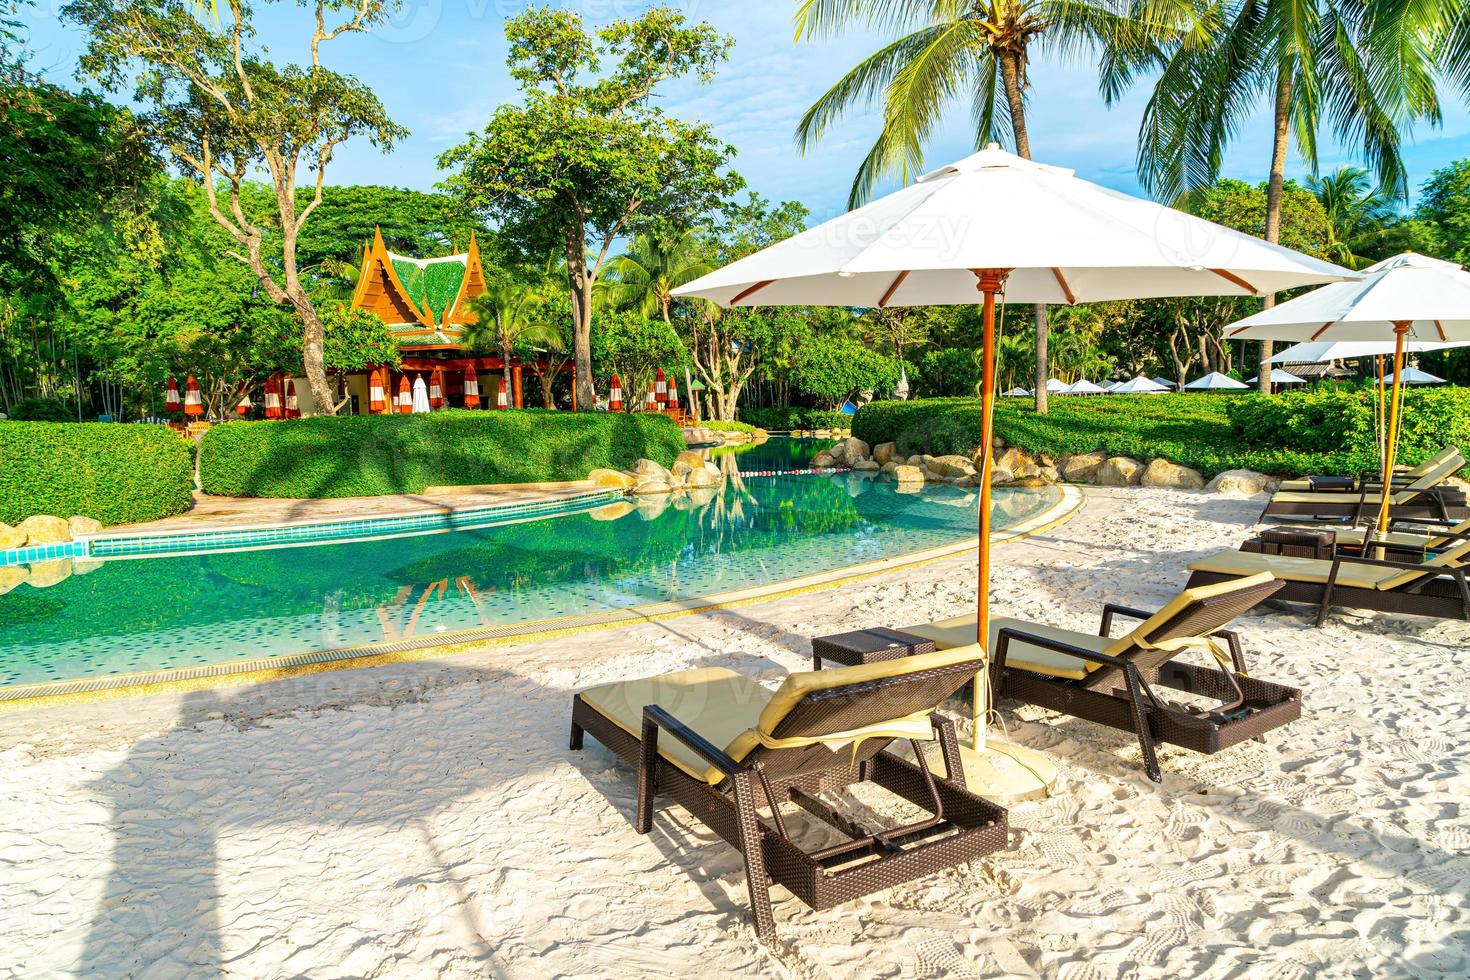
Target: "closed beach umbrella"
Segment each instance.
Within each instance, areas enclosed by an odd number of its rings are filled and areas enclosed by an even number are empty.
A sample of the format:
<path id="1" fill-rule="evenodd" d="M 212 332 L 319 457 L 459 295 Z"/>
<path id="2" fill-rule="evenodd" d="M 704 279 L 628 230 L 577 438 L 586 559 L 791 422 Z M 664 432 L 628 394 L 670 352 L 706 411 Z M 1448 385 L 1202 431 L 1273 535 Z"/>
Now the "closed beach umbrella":
<path id="1" fill-rule="evenodd" d="M 654 385 L 653 389 L 656 403 L 661 407 L 667 402 L 668 385 L 665 373 L 661 367 L 656 370 Z"/>
<path id="2" fill-rule="evenodd" d="M 675 378 L 670 377 L 668 381 L 668 407 L 673 408 L 678 408 L 678 392 Z"/>
<path id="3" fill-rule="evenodd" d="M 1352 277 L 1349 271 L 1173 209 L 1076 178 L 1072 171 L 1023 159 L 993 145 L 855 210 L 739 260 L 674 290 L 674 296 L 704 298 L 725 307 L 782 305 L 878 308 L 982 303 L 980 446 L 992 446 L 995 385 L 995 302 L 1002 289 L 1008 302 L 1053 304 L 1192 295 L 1263 295 L 1289 288 Z M 1033 793 L 1051 780 L 1035 778 L 1039 769 L 1055 775 L 1055 768 L 1043 756 L 1006 747 L 1010 761 L 971 753 L 967 772 L 990 795 L 1011 796 L 1015 785 L 1025 780 Z M 977 642 L 988 645 L 992 453 L 984 452 L 980 482 Z M 976 684 L 975 750 L 986 749 L 983 685 Z M 996 766 L 1005 766 L 1008 789 L 994 788 Z"/>
<path id="4" fill-rule="evenodd" d="M 1229 339 L 1273 339 L 1297 341 L 1394 341 L 1393 390 L 1388 405 L 1388 421 L 1382 475 L 1384 489 L 1377 527 L 1387 532 L 1391 495 L 1388 491 L 1395 462 L 1402 405 L 1406 346 L 1411 342 L 1444 343 L 1470 341 L 1470 274 L 1454 263 L 1406 252 L 1364 269 L 1361 281 L 1334 283 L 1244 319 L 1226 329 Z"/>
<path id="5" fill-rule="evenodd" d="M 429 386 L 428 399 L 430 408 L 436 410 L 442 408 L 445 402 L 444 395 L 444 381 L 442 368 L 436 367 L 432 373 Z"/>
<path id="6" fill-rule="evenodd" d="M 248 389 L 242 389 L 241 397 L 235 408 L 237 415 L 243 417 L 248 414 L 253 405 L 249 395 Z"/>
<path id="7" fill-rule="evenodd" d="M 503 374 L 499 379 L 498 387 L 497 402 L 496 409 L 501 410 L 508 409 L 509 405 L 505 380 Z"/>
<path id="8" fill-rule="evenodd" d="M 187 417 L 198 418 L 204 414 L 200 387 L 195 377 L 191 374 L 187 377 L 184 401 L 184 412 Z"/>
<path id="9" fill-rule="evenodd" d="M 623 409 L 623 391 L 621 381 L 617 374 L 612 376 L 609 394 L 609 410 L 615 412 L 621 412 Z"/>
<path id="10" fill-rule="evenodd" d="M 173 377 L 169 377 L 167 384 L 165 398 L 165 407 L 166 411 L 174 413 L 182 411 L 183 405 L 176 381 Z"/>
<path id="11" fill-rule="evenodd" d="M 1169 392 L 1171 389 L 1143 376 L 1139 376 L 1121 383 L 1110 389 L 1110 394 L 1157 394 Z"/>
<path id="12" fill-rule="evenodd" d="M 371 413 L 376 414 L 384 413 L 388 409 L 385 380 L 382 369 L 373 369 L 369 376 L 369 409 Z"/>
<path id="13" fill-rule="evenodd" d="M 654 382 L 650 382 L 648 386 L 644 407 L 645 411 L 650 411 L 656 409 L 656 398 Z"/>
<path id="14" fill-rule="evenodd" d="M 1212 372 L 1184 385 L 1185 390 L 1194 391 L 1220 391 L 1243 390 L 1248 389 L 1249 386 L 1220 372 Z"/>
<path id="15" fill-rule="evenodd" d="M 299 419 L 301 415 L 294 379 L 287 378 L 284 387 L 284 414 L 286 419 Z"/>
<path id="16" fill-rule="evenodd" d="M 272 375 L 266 380 L 264 399 L 265 407 L 264 412 L 266 419 L 277 420 L 283 417 L 283 411 L 281 399 L 281 383 L 278 375 Z"/>
<path id="17" fill-rule="evenodd" d="M 431 411 L 427 386 L 421 374 L 415 376 L 412 388 L 412 396 L 411 407 L 412 413 L 419 414 L 427 413 Z"/>
<path id="18" fill-rule="evenodd" d="M 478 408 L 481 402 L 477 375 L 473 365 L 469 365 L 464 372 L 464 406 L 468 409 Z"/>
<path id="19" fill-rule="evenodd" d="M 407 414 L 412 412 L 413 408 L 412 390 L 411 383 L 406 374 L 401 376 L 398 388 L 397 409 L 400 414 Z"/>

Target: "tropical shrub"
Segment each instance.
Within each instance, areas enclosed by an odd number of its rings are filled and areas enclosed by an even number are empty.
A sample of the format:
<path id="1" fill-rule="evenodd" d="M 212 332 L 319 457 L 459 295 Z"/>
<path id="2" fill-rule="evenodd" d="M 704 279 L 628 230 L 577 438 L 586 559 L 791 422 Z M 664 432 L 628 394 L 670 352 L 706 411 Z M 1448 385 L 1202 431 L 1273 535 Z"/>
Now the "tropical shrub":
<path id="1" fill-rule="evenodd" d="M 312 418 L 280 422 L 234 422 L 212 428 L 201 444 L 200 475 L 204 492 L 223 495 L 289 498 L 323 498 L 423 492 L 429 486 L 576 480 L 598 467 L 628 468 L 640 457 L 670 465 L 685 443 L 672 419 L 660 414 L 578 413 L 537 410 L 503 411 L 449 410 L 427 414 Z"/>
<path id="2" fill-rule="evenodd" d="M 70 406 L 58 399 L 30 397 L 19 401 L 12 407 L 10 418 L 17 421 L 62 422 L 77 421 L 75 406 Z"/>
<path id="3" fill-rule="evenodd" d="M 192 445 L 164 426 L 10 421 L 0 423 L 0 520 L 13 524 L 38 513 L 62 517 L 85 515 L 108 525 L 153 520 L 188 510 L 193 486 Z"/>
<path id="4" fill-rule="evenodd" d="M 852 417 L 835 411 L 803 407 L 785 406 L 786 407 L 743 408 L 740 413 L 744 421 L 760 428 L 779 431 L 801 429 L 844 429 L 850 426 Z"/>

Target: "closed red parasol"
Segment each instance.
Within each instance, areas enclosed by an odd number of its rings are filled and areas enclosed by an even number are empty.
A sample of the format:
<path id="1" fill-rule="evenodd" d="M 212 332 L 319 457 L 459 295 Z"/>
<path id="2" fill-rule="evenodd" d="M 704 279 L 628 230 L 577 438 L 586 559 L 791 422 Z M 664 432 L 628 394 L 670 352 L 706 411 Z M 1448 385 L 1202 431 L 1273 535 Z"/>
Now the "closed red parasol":
<path id="1" fill-rule="evenodd" d="M 267 419 L 274 420 L 281 419 L 283 415 L 281 399 L 281 382 L 279 376 L 273 375 L 266 380 L 264 397 L 265 407 L 264 415 Z"/>
<path id="2" fill-rule="evenodd" d="M 669 408 L 674 409 L 678 408 L 678 394 L 676 382 L 673 378 L 670 378 L 668 384 L 668 393 L 667 404 Z"/>
<path id="3" fill-rule="evenodd" d="M 381 414 L 386 412 L 388 408 L 385 379 L 383 369 L 373 369 L 369 376 L 369 409 L 372 414 Z"/>
<path id="4" fill-rule="evenodd" d="M 165 408 L 167 412 L 180 412 L 183 407 L 177 384 L 174 378 L 168 378 L 165 400 Z"/>
<path id="5" fill-rule="evenodd" d="M 507 395 L 507 391 L 504 377 L 499 378 L 499 387 L 497 399 L 497 409 L 507 409 L 509 405 Z"/>
<path id="6" fill-rule="evenodd" d="M 241 396 L 235 407 L 235 411 L 239 416 L 243 417 L 247 415 L 253 406 L 249 393 L 248 388 L 242 386 Z"/>
<path id="7" fill-rule="evenodd" d="M 285 382 L 284 391 L 284 414 L 287 419 L 297 419 L 301 417 L 294 379 L 287 378 Z"/>
<path id="8" fill-rule="evenodd" d="M 412 412 L 412 397 L 411 386 L 409 381 L 407 375 L 402 375 L 400 379 L 398 390 L 397 403 L 397 409 L 400 414 L 407 414 Z"/>
<path id="9" fill-rule="evenodd" d="M 205 414 L 199 384 L 193 375 L 187 376 L 184 404 L 184 413 L 191 418 L 197 418 Z"/>
<path id="10" fill-rule="evenodd" d="M 477 375 L 474 368 L 472 364 L 464 371 L 464 407 L 468 409 L 478 408 L 481 402 Z"/>
<path id="11" fill-rule="evenodd" d="M 616 374 L 612 377 L 609 395 L 609 410 L 615 412 L 619 412 L 623 411 L 623 390 L 620 378 Z"/>
<path id="12" fill-rule="evenodd" d="M 429 403 L 431 409 L 437 410 L 443 407 L 445 403 L 444 394 L 444 378 L 442 368 L 437 366 L 432 372 L 429 387 Z"/>
<path id="13" fill-rule="evenodd" d="M 646 411 L 656 410 L 657 406 L 654 382 L 650 382 L 648 388 L 644 407 Z"/>
<path id="14" fill-rule="evenodd" d="M 666 404 L 668 397 L 668 384 L 665 373 L 661 367 L 656 370 L 654 385 L 654 395 L 657 405 L 661 408 Z"/>

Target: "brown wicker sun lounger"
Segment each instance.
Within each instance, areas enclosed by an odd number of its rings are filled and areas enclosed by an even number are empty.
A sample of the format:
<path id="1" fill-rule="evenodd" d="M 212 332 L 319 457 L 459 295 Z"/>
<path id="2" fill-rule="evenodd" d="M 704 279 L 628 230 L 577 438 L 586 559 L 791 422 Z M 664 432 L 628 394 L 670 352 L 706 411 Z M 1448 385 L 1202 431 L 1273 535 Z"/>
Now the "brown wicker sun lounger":
<path id="1" fill-rule="evenodd" d="M 1113 604 L 1105 604 L 1098 636 L 1004 617 L 991 621 L 991 689 L 998 697 L 1015 699 L 1137 734 L 1149 779 L 1162 781 L 1154 745 L 1160 741 L 1211 755 L 1301 717 L 1300 690 L 1248 677 L 1239 636 L 1223 627 L 1282 587 L 1268 573 L 1205 588 L 1190 588 L 1153 613 Z M 901 631 L 927 637 L 941 647 L 975 628 L 975 617 L 961 617 L 927 626 L 906 627 Z M 1155 693 L 1155 686 L 1190 693 L 1219 702 L 1208 709 L 1168 702 Z M 1215 656 L 1218 664 L 1203 667 L 1178 661 L 1175 656 L 1187 650 L 1206 650 Z M 1117 640 L 1109 636 L 1114 617 L 1141 619 L 1141 625 Z M 1212 638 L 1225 640 L 1228 657 Z"/>
<path id="2" fill-rule="evenodd" d="M 1391 555 L 1421 562 L 1431 553 L 1446 550 L 1458 543 L 1470 539 L 1470 519 L 1458 521 L 1443 521 L 1431 518 L 1407 519 L 1395 518 L 1390 521 L 1388 534 L 1380 538 L 1372 528 L 1352 528 L 1335 531 L 1335 547 L 1353 554 L 1368 553 L 1370 557 L 1376 555 L 1381 543 Z"/>
<path id="3" fill-rule="evenodd" d="M 1284 492 L 1360 492 L 1364 483 L 1382 484 L 1382 470 L 1359 477 L 1333 477 L 1311 476 L 1305 478 L 1283 481 L 1277 489 Z M 1461 459 L 1461 466 L 1465 465 L 1464 457 L 1458 447 L 1448 446 L 1416 466 L 1396 466 L 1392 481 L 1395 487 L 1410 483 L 1430 473 L 1442 463 L 1457 458 Z"/>
<path id="4" fill-rule="evenodd" d="M 757 936 L 765 943 L 776 939 L 769 889 L 779 883 L 812 908 L 820 910 L 990 854 L 1007 846 L 1007 811 L 966 790 L 954 724 L 934 709 L 985 669 L 984 652 L 976 646 L 858 666 L 790 674 L 775 693 L 730 670 L 707 668 L 591 688 L 573 698 L 571 749 L 581 749 L 585 731 L 639 771 L 637 831 L 651 831 L 655 790 L 668 795 L 743 854 Z M 814 796 L 861 782 L 875 783 L 926 812 L 919 821 L 879 832 L 861 826 Z M 781 804 L 796 804 L 846 839 L 811 851 L 800 846 Z M 931 773 L 918 741 L 937 738 L 947 778 Z M 908 761 L 884 750 L 897 738 L 910 741 L 916 761 Z"/>
<path id="5" fill-rule="evenodd" d="M 1470 508 L 1463 492 L 1444 486 L 1447 480 L 1464 465 L 1464 459 L 1454 458 L 1442 462 L 1429 472 L 1410 483 L 1394 489 L 1390 497 L 1391 515 L 1402 518 L 1430 517 L 1444 520 L 1470 518 Z M 1365 484 L 1355 493 L 1279 492 L 1273 495 L 1260 518 L 1290 516 L 1356 522 L 1377 512 L 1382 502 L 1382 489 L 1374 484 Z"/>
<path id="6" fill-rule="evenodd" d="M 1447 548 L 1428 561 L 1420 563 L 1341 555 L 1328 560 L 1234 551 L 1225 551 L 1191 563 L 1190 587 L 1224 582 L 1269 571 L 1285 584 L 1274 598 L 1318 606 L 1317 625 L 1322 626 L 1332 605 L 1425 617 L 1470 620 L 1470 581 L 1466 581 L 1470 563 L 1470 539 Z"/>

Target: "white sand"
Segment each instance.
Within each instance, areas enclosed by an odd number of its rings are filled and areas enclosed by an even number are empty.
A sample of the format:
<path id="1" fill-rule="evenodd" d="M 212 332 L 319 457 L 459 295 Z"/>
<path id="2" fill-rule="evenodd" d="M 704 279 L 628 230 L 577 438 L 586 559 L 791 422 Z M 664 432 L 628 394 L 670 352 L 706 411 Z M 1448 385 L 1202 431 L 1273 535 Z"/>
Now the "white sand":
<path id="1" fill-rule="evenodd" d="M 1470 712 L 1470 626 L 1343 612 L 1317 632 L 1301 610 L 1262 610 L 1242 621 L 1255 674 L 1306 688 L 1306 717 L 1269 737 L 1210 758 L 1165 748 L 1163 786 L 1146 781 L 1127 735 L 1009 704 L 1004 713 L 1015 740 L 1049 751 L 1065 770 L 1058 797 L 1012 809 L 1013 851 L 819 914 L 776 889 L 780 952 L 755 944 L 739 857 L 675 807 L 662 810 L 649 837 L 632 831 L 635 776 L 593 741 L 579 755 L 566 749 L 570 692 L 595 682 L 702 664 L 727 665 L 771 679 L 806 664 L 809 637 L 840 627 L 958 614 L 972 605 L 972 563 L 961 557 L 831 591 L 554 642 L 491 649 L 434 662 L 337 672 L 253 687 L 0 716 L 0 975 L 203 976 L 957 976 L 1465 976 L 1470 966 Z M 1182 585 L 1186 556 L 1238 545 L 1260 504 L 1166 491 L 1093 491 L 1084 514 L 1052 533 L 1000 550 L 995 593 L 999 611 L 1090 629 L 1105 598 L 1156 606 Z"/>

